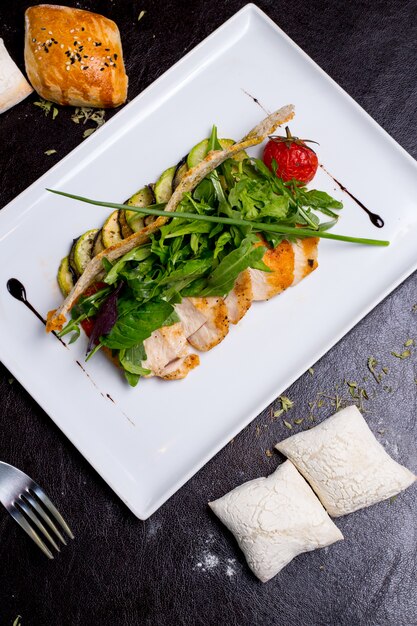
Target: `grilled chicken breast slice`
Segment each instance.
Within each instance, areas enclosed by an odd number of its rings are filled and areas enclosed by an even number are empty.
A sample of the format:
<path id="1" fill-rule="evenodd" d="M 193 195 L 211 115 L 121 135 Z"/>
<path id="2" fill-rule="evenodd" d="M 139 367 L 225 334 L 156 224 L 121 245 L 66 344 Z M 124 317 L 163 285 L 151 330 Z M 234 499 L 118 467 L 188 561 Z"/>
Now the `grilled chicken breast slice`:
<path id="1" fill-rule="evenodd" d="M 202 327 L 187 338 L 189 342 L 195 349 L 202 351 L 207 351 L 220 343 L 228 333 L 229 329 L 229 323 L 227 306 L 224 299 L 220 297 L 190 297 L 189 300 L 200 313 L 205 316 L 206 321 Z"/>
<path id="2" fill-rule="evenodd" d="M 202 327 L 206 323 L 207 319 L 205 315 L 197 308 L 194 305 L 189 298 L 183 298 L 181 303 L 175 305 L 175 311 L 180 319 L 183 329 L 184 334 L 188 338 Z"/>
<path id="3" fill-rule="evenodd" d="M 185 378 L 189 372 L 200 364 L 200 360 L 198 355 L 190 351 L 190 352 L 187 356 L 176 359 L 168 364 L 159 374 L 159 378 L 160 377 L 166 380 L 176 380 Z"/>
<path id="4" fill-rule="evenodd" d="M 249 309 L 252 303 L 253 298 L 252 283 L 251 277 L 249 271 L 245 269 L 238 277 L 235 282 L 234 287 L 230 293 L 225 297 L 225 302 L 227 309 L 228 318 L 231 323 L 236 324 L 240 321 Z"/>
<path id="5" fill-rule="evenodd" d="M 165 326 L 153 332 L 149 338 L 144 341 L 144 347 L 146 352 L 147 358 L 142 364 L 143 367 L 151 370 L 151 375 L 164 376 L 164 369 L 171 363 L 183 358 L 189 357 L 191 352 L 181 323 L 179 322 L 169 326 Z M 197 362 L 194 367 L 198 364 Z"/>
<path id="6" fill-rule="evenodd" d="M 286 240 L 282 242 L 274 249 L 267 250 L 263 258 L 264 263 L 271 269 L 271 272 L 264 272 L 260 270 L 252 269 L 247 270 L 250 275 L 252 283 L 253 300 L 258 301 L 267 300 L 283 291 L 292 285 L 296 284 L 303 278 L 313 271 L 318 265 L 317 260 L 318 238 L 308 238 L 292 243 Z"/>

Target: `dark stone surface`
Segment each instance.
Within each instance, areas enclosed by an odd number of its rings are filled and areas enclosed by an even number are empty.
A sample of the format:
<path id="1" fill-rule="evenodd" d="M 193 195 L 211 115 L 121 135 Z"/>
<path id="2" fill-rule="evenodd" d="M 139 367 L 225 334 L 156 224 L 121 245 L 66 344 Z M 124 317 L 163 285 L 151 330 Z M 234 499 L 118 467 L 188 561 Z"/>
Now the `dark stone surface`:
<path id="1" fill-rule="evenodd" d="M 0 369 L 1 458 L 22 468 L 42 484 L 72 524 L 77 539 L 52 562 L 48 562 L 5 512 L 0 514 L 0 624 L 9 626 L 19 613 L 25 626 L 116 626 L 203 625 L 251 626 L 264 623 L 279 626 L 411 626 L 417 623 L 416 569 L 417 543 L 416 513 L 417 488 L 411 488 L 392 503 L 386 502 L 337 521 L 346 539 L 326 550 L 300 556 L 268 584 L 262 585 L 251 575 L 233 539 L 208 511 L 205 504 L 243 481 L 272 471 L 281 460 L 265 453 L 275 441 L 289 434 L 281 420 L 272 418 L 273 406 L 267 409 L 146 522 L 139 522 L 126 508 L 2 365 Z M 417 6 L 414 0 L 402 3 L 325 0 L 292 2 L 264 0 L 258 4 L 413 156 L 417 155 L 415 125 L 417 102 L 415 42 L 417 38 Z M 400 361 L 390 355 L 410 337 L 416 337 L 417 275 L 413 275 L 352 331 L 315 366 L 313 375 L 306 373 L 286 393 L 296 402 L 287 419 L 308 418 L 310 405 L 320 391 L 334 397 L 337 392 L 346 404 L 351 400 L 345 379 L 365 385 L 370 400 L 363 400 L 371 427 L 392 456 L 416 471 L 417 364 L 414 349 L 411 358 Z M 121 30 L 132 98 L 244 4 L 238 0 L 220 3 L 167 1 L 82 0 L 65 4 L 95 10 L 117 20 Z M 4 205 L 82 141 L 83 129 L 70 121 L 70 111 L 61 109 L 54 123 L 33 105 L 35 95 L 0 117 L 0 206 Z M 29 2 L 18 0 L 0 3 L 0 33 L 13 56 L 23 68 L 23 13 Z M 365 363 L 371 354 L 390 370 L 379 386 L 370 376 Z M 332 401 L 328 399 L 313 412 L 318 420 L 333 413 Z M 209 554 L 219 559 L 212 569 L 204 566 Z M 45 149 L 56 148 L 57 155 L 44 156 Z M 139 24 L 136 19 L 140 10 L 148 11 Z M 305 427 L 306 421 L 292 430 Z"/>

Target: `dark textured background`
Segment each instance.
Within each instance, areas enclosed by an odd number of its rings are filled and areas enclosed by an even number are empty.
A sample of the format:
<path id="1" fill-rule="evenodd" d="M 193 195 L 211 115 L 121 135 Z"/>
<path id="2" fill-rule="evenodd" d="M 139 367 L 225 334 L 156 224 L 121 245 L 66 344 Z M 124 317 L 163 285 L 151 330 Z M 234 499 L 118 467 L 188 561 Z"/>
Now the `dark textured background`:
<path id="1" fill-rule="evenodd" d="M 264 586 L 251 575 L 232 538 L 209 512 L 205 503 L 245 480 L 271 472 L 280 461 L 277 455 L 265 454 L 275 441 L 290 434 L 281 419 L 273 419 L 273 406 L 267 409 L 146 522 L 138 522 L 4 367 L 0 366 L 0 458 L 24 469 L 42 484 L 71 523 L 77 539 L 52 562 L 48 562 L 5 512 L 0 511 L 0 626 L 9 626 L 20 613 L 23 626 L 114 626 L 203 625 L 251 626 L 264 623 L 282 626 L 411 626 L 417 624 L 416 563 L 417 549 L 416 488 L 412 488 L 394 500 L 337 520 L 346 540 L 327 549 L 300 556 L 272 581 Z M 417 112 L 417 2 L 348 1 L 299 1 L 259 1 L 259 5 L 411 154 L 417 156 L 416 116 Z M 351 332 L 315 366 L 313 375 L 307 373 L 286 392 L 296 405 L 287 415 L 288 422 L 305 418 L 292 432 L 308 425 L 309 405 L 321 391 L 330 396 L 313 413 L 318 420 L 332 414 L 335 394 L 340 395 L 346 405 L 350 400 L 346 379 L 365 386 L 370 399 L 363 401 L 371 427 L 392 456 L 417 471 L 416 441 L 417 353 L 401 361 L 390 355 L 416 334 L 417 275 L 413 275 Z M 187 5 L 179 0 L 82 0 L 65 4 L 98 11 L 115 20 L 120 27 L 130 81 L 129 98 L 134 97 L 244 4 L 238 0 L 213 3 L 197 0 Z M 9 201 L 79 143 L 84 129 L 70 122 L 70 111 L 62 109 L 54 122 L 33 105 L 35 95 L 0 117 L 0 207 Z M 23 13 L 29 2 L 17 0 L 0 3 L 0 33 L 13 57 L 23 69 Z M 379 386 L 370 376 L 365 363 L 371 354 L 390 370 Z M 45 149 L 56 148 L 57 155 L 44 156 Z M 141 10 L 148 11 L 139 23 L 136 18 Z M 276 76 L 265 79 L 280 81 L 278 69 Z"/>

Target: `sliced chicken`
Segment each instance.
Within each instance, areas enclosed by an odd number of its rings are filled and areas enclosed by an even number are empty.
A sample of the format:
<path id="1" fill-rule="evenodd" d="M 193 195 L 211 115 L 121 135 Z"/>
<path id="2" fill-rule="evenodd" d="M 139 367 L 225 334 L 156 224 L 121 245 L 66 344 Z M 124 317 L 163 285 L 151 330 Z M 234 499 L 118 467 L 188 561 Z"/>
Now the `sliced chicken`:
<path id="1" fill-rule="evenodd" d="M 252 283 L 253 300 L 258 301 L 267 300 L 283 291 L 292 285 L 296 284 L 303 278 L 313 271 L 318 266 L 317 259 L 318 238 L 309 238 L 292 243 L 287 241 L 281 242 L 275 249 L 271 249 L 266 252 L 263 258 L 264 263 L 273 271 L 265 272 L 260 270 L 252 269 L 247 270 L 250 275 Z"/>
<path id="2" fill-rule="evenodd" d="M 172 363 L 178 361 L 182 362 L 176 364 L 181 367 L 183 372 L 192 364 L 191 370 L 199 364 L 199 357 L 192 354 L 183 330 L 182 324 L 179 322 L 170 326 L 166 326 L 154 331 L 150 337 L 144 341 L 144 347 L 146 352 L 147 358 L 142 364 L 143 367 L 150 369 L 153 375 L 164 377 L 167 375 L 172 375 L 178 368 L 166 370 L 167 366 Z M 176 376 L 179 378 L 185 376 L 188 371 L 182 376 Z M 193 359 L 188 358 L 193 355 Z"/>
<path id="3" fill-rule="evenodd" d="M 194 305 L 189 298 L 183 298 L 181 303 L 175 305 L 175 311 L 179 317 L 182 325 L 184 334 L 188 338 L 202 327 L 206 323 L 207 319 L 205 315 L 197 308 Z"/>
<path id="4" fill-rule="evenodd" d="M 201 351 L 207 351 L 220 343 L 228 333 L 229 329 L 229 323 L 227 306 L 224 299 L 220 297 L 190 297 L 189 300 L 200 313 L 205 316 L 206 322 L 202 325 L 200 329 L 188 337 L 189 343 L 195 348 Z"/>
<path id="5" fill-rule="evenodd" d="M 318 267 L 318 250 L 319 238 L 307 238 L 302 240 L 298 240 L 294 243 L 292 245 L 294 253 L 294 277 L 292 285 L 295 285 Z"/>
<path id="6" fill-rule="evenodd" d="M 185 378 L 191 370 L 198 366 L 200 362 L 199 356 L 195 354 L 190 352 L 187 356 L 180 358 L 176 359 L 168 364 L 159 374 L 160 377 L 166 380 L 176 380 Z"/>
<path id="7" fill-rule="evenodd" d="M 238 277 L 235 282 L 234 287 L 230 293 L 226 296 L 225 301 L 229 321 L 234 324 L 238 323 L 250 308 L 253 299 L 252 282 L 250 274 L 248 270 L 244 270 Z"/>

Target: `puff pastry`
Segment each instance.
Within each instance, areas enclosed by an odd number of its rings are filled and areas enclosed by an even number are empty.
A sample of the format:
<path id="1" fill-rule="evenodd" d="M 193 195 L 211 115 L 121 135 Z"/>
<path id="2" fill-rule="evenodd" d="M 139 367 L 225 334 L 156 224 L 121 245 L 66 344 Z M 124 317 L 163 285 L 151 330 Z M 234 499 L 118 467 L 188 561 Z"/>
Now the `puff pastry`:
<path id="1" fill-rule="evenodd" d="M 356 406 L 349 406 L 310 430 L 298 433 L 277 444 L 276 448 L 291 460 L 310 484 L 331 516 L 338 517 L 377 503 L 393 496 L 410 486 L 416 479 L 413 473 L 392 459 L 376 439 Z"/>
<path id="2" fill-rule="evenodd" d="M 9 55 L 2 39 L 0 39 L 0 114 L 17 104 L 27 97 L 33 90 L 15 63 Z"/>
<path id="3" fill-rule="evenodd" d="M 335 542 L 343 539 L 343 535 L 329 517 L 322 505 L 309 486 L 290 461 L 286 461 L 269 477 L 252 480 L 236 488 L 221 498 L 209 504 L 213 511 L 235 536 L 240 547 L 244 553 L 249 566 L 255 574 L 262 582 L 266 582 L 274 576 L 296 556 L 304 552 L 327 546 Z"/>
<path id="4" fill-rule="evenodd" d="M 128 80 L 125 72 L 120 35 L 117 25 L 111 20 L 92 12 L 61 6 L 44 4 L 28 8 L 25 14 L 25 56 L 26 72 L 33 87 L 43 98 L 64 105 L 99 107 L 117 107 L 126 101 Z"/>

